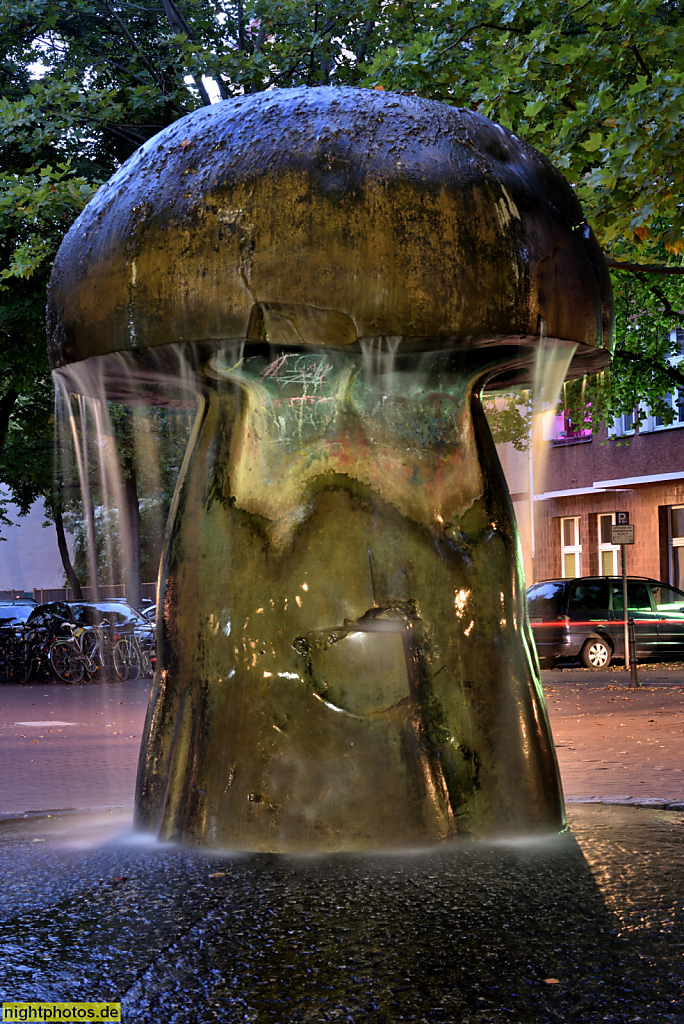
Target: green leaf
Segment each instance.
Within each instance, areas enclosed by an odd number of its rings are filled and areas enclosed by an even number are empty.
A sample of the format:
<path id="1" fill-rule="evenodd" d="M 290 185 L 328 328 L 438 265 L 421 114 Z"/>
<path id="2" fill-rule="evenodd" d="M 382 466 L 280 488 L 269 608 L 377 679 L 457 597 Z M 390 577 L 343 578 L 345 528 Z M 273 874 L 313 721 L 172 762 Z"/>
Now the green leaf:
<path id="1" fill-rule="evenodd" d="M 587 141 L 580 143 L 582 148 L 589 152 L 594 152 L 603 146 L 603 135 L 599 132 L 592 132 Z"/>

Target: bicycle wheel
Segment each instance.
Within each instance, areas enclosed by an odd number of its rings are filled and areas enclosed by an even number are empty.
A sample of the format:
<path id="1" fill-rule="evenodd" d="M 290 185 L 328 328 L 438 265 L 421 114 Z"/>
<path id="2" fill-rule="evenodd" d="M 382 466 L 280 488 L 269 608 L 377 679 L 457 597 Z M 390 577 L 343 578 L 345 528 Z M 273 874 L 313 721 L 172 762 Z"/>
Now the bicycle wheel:
<path id="1" fill-rule="evenodd" d="M 24 639 L 17 642 L 14 666 L 14 681 L 20 684 L 25 684 L 28 680 L 31 674 L 33 659 L 33 654 L 32 643 Z"/>
<path id="2" fill-rule="evenodd" d="M 154 663 L 153 661 L 156 657 L 156 646 L 154 633 L 144 635 L 139 638 L 140 654 L 140 673 L 143 678 L 152 678 L 154 674 Z"/>
<path id="3" fill-rule="evenodd" d="M 73 643 L 68 640 L 54 642 L 51 648 L 49 657 L 53 671 L 62 681 L 70 683 L 79 683 L 84 677 L 84 664 Z"/>
<path id="4" fill-rule="evenodd" d="M 117 678 L 122 681 L 126 681 L 134 679 L 138 677 L 140 669 L 140 657 L 133 643 L 130 639 L 124 637 L 119 640 L 114 647 L 112 656 L 114 669 Z"/>
<path id="5" fill-rule="evenodd" d="M 14 675 L 15 649 L 15 641 L 13 637 L 5 637 L 0 644 L 0 682 L 5 683 L 9 683 L 13 681 Z"/>
<path id="6" fill-rule="evenodd" d="M 84 669 L 89 680 L 96 676 L 102 679 L 102 664 L 99 656 L 100 648 L 100 639 L 99 634 L 96 628 L 92 627 L 83 631 L 81 642 L 81 646 L 83 657 Z"/>

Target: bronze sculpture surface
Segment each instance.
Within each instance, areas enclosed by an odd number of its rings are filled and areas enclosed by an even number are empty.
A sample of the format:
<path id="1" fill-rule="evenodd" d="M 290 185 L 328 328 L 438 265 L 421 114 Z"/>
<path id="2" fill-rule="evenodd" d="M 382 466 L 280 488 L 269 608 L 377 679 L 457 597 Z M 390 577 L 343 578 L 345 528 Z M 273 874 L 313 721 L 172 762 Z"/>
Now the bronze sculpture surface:
<path id="1" fill-rule="evenodd" d="M 201 403 L 194 435 L 179 485 L 160 582 L 159 661 L 139 765 L 137 821 L 167 838 L 240 849 L 288 851 L 370 849 L 425 844 L 460 834 L 492 835 L 560 829 L 564 821 L 562 797 L 527 616 L 516 529 L 507 491 L 480 403 L 481 390 L 530 381 L 543 334 L 574 351 L 570 373 L 580 374 L 607 364 L 612 328 L 610 285 L 596 242 L 567 183 L 538 153 L 484 117 L 413 97 L 344 88 L 279 90 L 224 102 L 186 117 L 144 145 L 95 197 L 65 239 L 53 270 L 48 317 L 52 365 L 75 390 L 101 382 L 111 397 L 156 402 L 182 364 Z"/>

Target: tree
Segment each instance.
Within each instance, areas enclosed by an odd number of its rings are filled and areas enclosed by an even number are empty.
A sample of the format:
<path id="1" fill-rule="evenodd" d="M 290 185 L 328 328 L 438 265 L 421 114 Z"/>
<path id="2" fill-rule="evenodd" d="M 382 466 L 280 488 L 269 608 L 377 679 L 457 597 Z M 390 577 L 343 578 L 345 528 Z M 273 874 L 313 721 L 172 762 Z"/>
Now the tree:
<path id="1" fill-rule="evenodd" d="M 397 39 L 374 54 L 368 78 L 386 88 L 408 89 L 478 110 L 514 131 L 548 156 L 573 185 L 610 263 L 642 267 L 636 274 L 614 269 L 617 343 L 611 378 L 591 381 L 584 391 L 595 430 L 607 419 L 634 408 L 641 399 L 671 419 L 672 410 L 665 402 L 665 394 L 684 380 L 668 361 L 680 354 L 668 335 L 684 318 L 684 158 L 684 17 L 681 3 L 652 0 L 613 0 L 608 4 L 590 4 L 583 0 L 479 0 L 428 5 L 409 4 L 414 16 L 414 38 Z"/>
<path id="2" fill-rule="evenodd" d="M 43 314 L 50 263 L 62 237 L 96 187 L 147 138 L 201 104 L 210 102 L 209 89 L 223 97 L 276 84 L 316 84 L 339 74 L 349 45 L 355 49 L 347 81 L 361 81 L 360 63 L 377 25 L 371 14 L 383 4 L 343 4 L 255 3 L 210 4 L 202 0 L 181 5 L 172 2 L 111 3 L 106 0 L 29 0 L 6 4 L 0 13 L 0 249 L 0 329 L 3 333 L 0 360 L 0 453 L 11 423 L 29 440 L 28 429 L 39 429 L 34 448 L 46 459 L 40 473 L 21 473 L 21 463 L 0 461 L 0 474 L 23 510 L 30 496 L 44 495 L 60 535 L 63 508 L 73 509 L 72 497 L 64 507 L 52 494 L 46 451 L 37 421 L 21 420 L 20 409 L 40 399 L 45 424 L 49 418 Z M 124 495 L 130 531 L 137 537 L 141 518 L 135 466 L 125 432 L 122 437 Z M 133 594 L 137 593 L 140 570 L 131 573 Z M 65 572 L 74 575 L 66 558 Z"/>
<path id="3" fill-rule="evenodd" d="M 595 5 L 582 0 L 418 0 L 404 4 L 390 0 L 136 0 L 9 0 L 0 10 L 0 383 L 0 449 L 30 399 L 46 394 L 47 371 L 42 325 L 45 292 L 51 260 L 63 234 L 93 192 L 145 139 L 211 98 L 292 85 L 340 84 L 409 92 L 478 110 L 512 129 L 551 158 L 573 184 L 610 261 L 647 268 L 636 273 L 615 272 L 619 340 L 613 378 L 585 385 L 595 422 L 634 406 L 638 395 L 656 404 L 680 380 L 668 362 L 667 328 L 676 325 L 684 308 L 684 203 L 684 21 L 678 0 L 617 0 Z M 0 476 L 14 488 L 18 480 L 0 458 Z M 654 266 L 669 272 L 653 276 Z"/>

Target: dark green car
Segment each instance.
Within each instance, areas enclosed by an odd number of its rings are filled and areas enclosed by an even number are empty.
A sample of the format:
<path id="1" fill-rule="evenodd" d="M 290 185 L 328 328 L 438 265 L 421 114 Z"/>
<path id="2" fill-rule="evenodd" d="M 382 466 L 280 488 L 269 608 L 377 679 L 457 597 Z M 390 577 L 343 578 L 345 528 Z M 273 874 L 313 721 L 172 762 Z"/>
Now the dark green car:
<path id="1" fill-rule="evenodd" d="M 542 668 L 551 668 L 559 658 L 578 658 L 586 668 L 607 668 L 614 657 L 624 658 L 624 622 L 622 578 L 605 576 L 550 580 L 535 584 L 527 590 L 528 609 L 538 654 Z M 684 658 L 684 593 L 668 584 L 644 577 L 627 577 L 627 616 L 634 619 L 637 660 L 656 659 L 664 661 Z"/>

